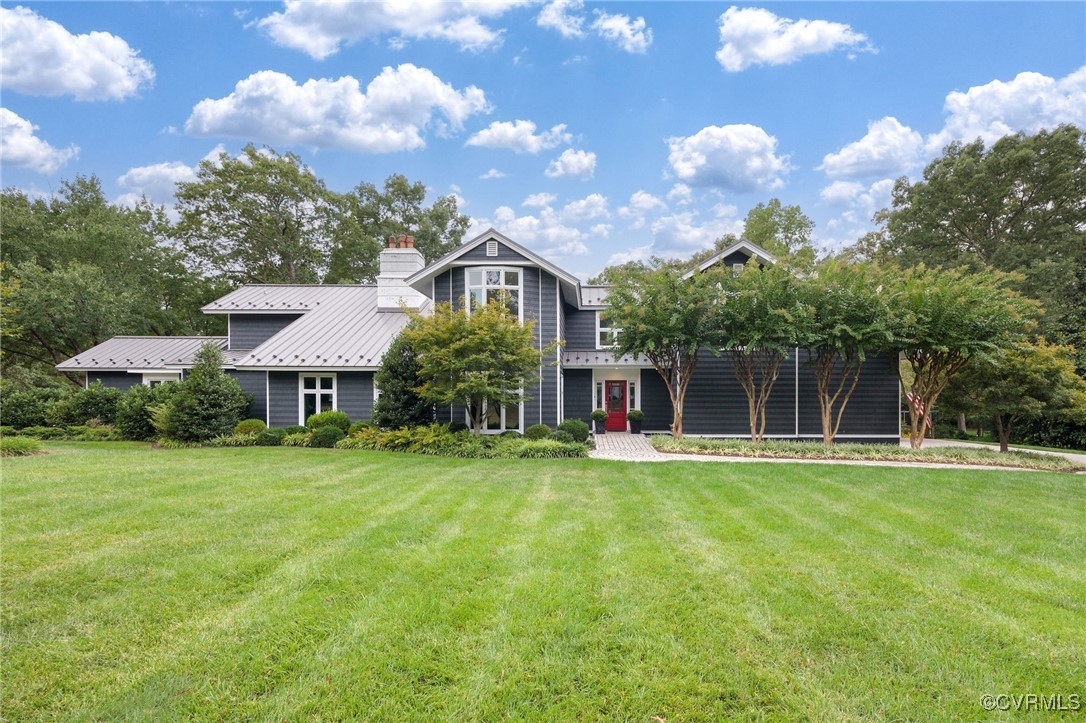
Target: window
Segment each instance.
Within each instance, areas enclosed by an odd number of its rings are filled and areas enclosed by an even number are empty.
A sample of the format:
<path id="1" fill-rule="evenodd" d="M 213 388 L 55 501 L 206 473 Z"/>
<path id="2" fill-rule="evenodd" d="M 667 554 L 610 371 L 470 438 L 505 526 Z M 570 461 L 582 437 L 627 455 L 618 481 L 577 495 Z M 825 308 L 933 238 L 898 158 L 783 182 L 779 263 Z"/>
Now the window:
<path id="1" fill-rule="evenodd" d="M 320 412 L 336 409 L 336 374 L 303 374 L 300 378 L 300 424 L 304 424 L 310 415 Z"/>
<path id="2" fill-rule="evenodd" d="M 604 408 L 604 385 L 602 381 L 596 383 L 596 401 L 595 408 L 600 409 Z"/>
<path id="3" fill-rule="evenodd" d="M 510 430 L 521 431 L 521 405 L 509 405 L 503 406 L 492 404 L 489 400 L 484 403 L 483 414 L 483 432 L 495 434 Z M 465 422 L 470 425 L 470 420 L 465 412 Z"/>
<path id="4" fill-rule="evenodd" d="M 160 384 L 179 381 L 180 373 L 144 373 L 142 376 L 142 383 L 147 386 L 154 387 Z"/>
<path id="5" fill-rule="evenodd" d="M 632 409 L 637 408 L 636 395 L 636 382 L 630 381 L 628 383 L 628 393 L 627 397 L 628 409 Z"/>
<path id="6" fill-rule="evenodd" d="M 520 304 L 521 292 L 521 271 L 516 269 L 496 268 L 472 268 L 467 270 L 468 313 L 487 303 L 496 301 L 504 295 L 507 306 L 512 314 L 522 321 Z"/>
<path id="7" fill-rule="evenodd" d="M 732 266 L 733 271 L 742 272 L 745 268 L 745 263 L 733 263 Z"/>
<path id="8" fill-rule="evenodd" d="M 602 349 L 612 348 L 616 343 L 618 335 L 622 329 L 612 327 L 611 323 L 605 312 L 601 311 L 597 313 L 597 348 Z"/>

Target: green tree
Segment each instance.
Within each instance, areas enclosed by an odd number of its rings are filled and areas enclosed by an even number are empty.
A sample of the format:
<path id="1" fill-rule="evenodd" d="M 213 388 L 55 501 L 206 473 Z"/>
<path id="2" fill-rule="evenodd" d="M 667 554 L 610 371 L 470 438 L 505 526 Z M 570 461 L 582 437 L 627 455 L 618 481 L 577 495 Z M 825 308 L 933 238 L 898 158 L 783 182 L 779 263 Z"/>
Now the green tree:
<path id="1" fill-rule="evenodd" d="M 804 214 L 798 205 L 784 206 L 779 199 L 774 198 L 767 203 L 760 203 L 750 210 L 746 216 L 743 237 L 765 249 L 790 265 L 798 268 L 807 269 L 813 265 L 816 254 L 811 238 L 815 223 Z"/>
<path id="2" fill-rule="evenodd" d="M 1086 371 L 1086 138 L 1080 128 L 1067 125 L 1029 135 L 1021 133 L 1004 137 L 987 149 L 982 141 L 950 144 L 924 171 L 923 180 L 913 183 L 902 177 L 893 188 L 893 209 L 883 216 L 883 232 L 876 240 L 879 254 L 896 259 L 903 267 L 920 263 L 964 268 L 970 271 L 991 269 L 1021 274 L 1012 287 L 1040 302 L 1045 310 L 1040 329 L 1049 340 L 1077 346 L 1079 371 Z"/>
<path id="3" fill-rule="evenodd" d="M 1074 349 L 1069 346 L 1049 344 L 1043 338 L 1009 349 L 1000 355 L 970 363 L 963 372 L 952 379 L 945 390 L 946 406 L 967 413 L 990 418 L 993 422 L 1002 451 L 1007 452 L 1015 424 L 1025 418 L 1050 416 L 1080 423 L 1086 420 L 1086 381 L 1076 374 L 1074 363 Z"/>
<path id="4" fill-rule="evenodd" d="M 384 355 L 374 380 L 380 394 L 373 408 L 374 422 L 384 428 L 412 427 L 433 422 L 433 406 L 422 397 L 415 389 L 421 385 L 419 360 L 407 339 L 401 334 L 394 339 Z"/>
<path id="5" fill-rule="evenodd" d="M 255 283 L 313 283 L 321 280 L 328 266 L 329 256 L 336 242 L 343 202 L 342 197 L 332 191 L 293 153 L 282 155 L 271 149 L 256 147 L 250 144 L 235 158 L 225 153 L 199 163 L 196 181 L 178 183 L 176 197 L 180 220 L 176 228 L 176 235 L 193 260 L 211 276 L 236 284 Z"/>
<path id="6" fill-rule="evenodd" d="M 1023 341 L 1031 328 L 1037 304 L 1008 288 L 1012 277 L 996 272 L 969 273 L 959 269 L 939 270 L 921 265 L 905 271 L 890 271 L 883 276 L 882 286 L 888 291 L 887 322 L 892 341 L 888 346 L 903 356 L 906 369 L 899 372 L 910 412 L 910 440 L 912 448 L 920 448 L 934 407 L 947 384 L 972 361 L 984 362 Z"/>
<path id="7" fill-rule="evenodd" d="M 815 375 L 820 405 L 823 440 L 826 445 L 832 444 L 837 434 L 846 407 L 859 382 L 860 374 L 868 351 L 885 348 L 890 340 L 885 299 L 875 271 L 869 266 L 853 265 L 832 260 L 822 263 L 814 274 L 800 280 L 800 291 L 810 312 L 806 336 L 796 341 L 811 352 L 810 363 Z"/>
<path id="8" fill-rule="evenodd" d="M 713 286 L 720 275 L 714 269 L 685 279 L 682 269 L 655 258 L 651 264 L 630 267 L 615 278 L 615 285 L 608 298 L 610 305 L 608 313 L 613 328 L 620 329 L 615 342 L 615 355 L 644 355 L 659 373 L 668 390 L 673 408 L 672 434 L 682 439 L 685 396 L 702 347 L 713 348 L 711 343 L 714 338 L 713 314 L 716 297 Z"/>
<path id="9" fill-rule="evenodd" d="M 415 389 L 422 398 L 435 405 L 464 404 L 475 433 L 481 433 L 487 409 L 518 405 L 528 399 L 525 391 L 538 379 L 538 371 L 547 355 L 554 353 L 555 344 L 540 350 L 534 343 L 534 321 L 521 324 L 501 300 L 474 309 L 469 313 L 446 302 L 436 305 L 429 316 L 410 310 L 411 322 L 400 335 L 418 354 L 420 385 Z"/>
<path id="10" fill-rule="evenodd" d="M 764 437 L 766 422 L 766 406 L 783 362 L 795 348 L 810 339 L 812 311 L 802 290 L 799 278 L 783 266 L 774 266 L 763 269 L 749 266 L 741 272 L 724 274 L 719 303 L 713 316 L 717 347 L 726 350 L 731 355 L 734 375 L 747 396 L 749 424 L 752 442 L 760 443 Z"/>
<path id="11" fill-rule="evenodd" d="M 410 182 L 402 175 L 396 174 L 388 177 L 380 190 L 373 184 L 363 182 L 345 196 L 343 216 L 344 230 L 339 236 L 331 254 L 327 281 L 334 283 L 371 283 L 378 273 L 378 255 L 389 236 L 412 235 L 415 239 L 415 245 L 428 261 L 434 261 L 460 246 L 470 222 L 469 217 L 459 212 L 456 197 L 450 195 L 438 197 L 430 206 L 424 206 L 427 190 L 422 182 Z"/>
<path id="12" fill-rule="evenodd" d="M 117 334 L 186 334 L 219 330 L 222 321 L 201 315 L 199 308 L 216 296 L 216 290 L 186 267 L 183 254 L 171 245 L 168 235 L 169 222 L 162 209 L 140 202 L 133 209 L 108 202 L 96 177 L 79 177 L 63 182 L 56 197 L 32 200 L 19 190 L 9 189 L 0 194 L 0 260 L 0 283 L 6 291 L 3 372 L 4 379 L 41 379 L 44 373 L 55 375 L 55 364 Z M 82 374 L 69 374 L 70 382 L 82 385 Z"/>
<path id="13" fill-rule="evenodd" d="M 177 387 L 164 404 L 163 417 L 166 436 L 183 441 L 203 441 L 217 436 L 230 435 L 239 421 L 245 417 L 252 400 L 251 396 L 243 391 L 236 379 L 226 375 L 222 369 L 223 357 L 221 349 L 215 344 L 210 342 L 204 344 L 197 353 L 192 367 L 183 381 L 176 383 Z"/>

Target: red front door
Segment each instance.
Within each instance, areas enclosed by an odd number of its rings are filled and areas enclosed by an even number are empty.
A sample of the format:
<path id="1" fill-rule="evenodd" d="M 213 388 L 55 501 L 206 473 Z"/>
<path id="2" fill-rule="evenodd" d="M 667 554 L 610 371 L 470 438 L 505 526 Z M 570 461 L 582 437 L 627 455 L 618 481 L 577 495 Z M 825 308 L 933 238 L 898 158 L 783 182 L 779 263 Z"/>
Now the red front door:
<path id="1" fill-rule="evenodd" d="M 606 409 L 608 417 L 605 427 L 607 431 L 625 431 L 627 427 L 627 381 L 605 381 L 605 387 Z"/>

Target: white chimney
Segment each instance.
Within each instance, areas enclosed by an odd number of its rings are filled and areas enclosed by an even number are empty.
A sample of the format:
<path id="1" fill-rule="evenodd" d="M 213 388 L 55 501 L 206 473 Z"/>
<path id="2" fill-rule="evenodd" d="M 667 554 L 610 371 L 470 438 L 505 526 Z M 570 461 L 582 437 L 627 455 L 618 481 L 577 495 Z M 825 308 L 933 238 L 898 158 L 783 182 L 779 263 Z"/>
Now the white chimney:
<path id="1" fill-rule="evenodd" d="M 390 236 L 388 246 L 379 253 L 380 272 L 377 277 L 378 299 L 378 311 L 399 311 L 402 304 L 410 308 L 418 309 L 426 299 L 424 295 L 406 284 L 404 280 L 425 267 L 425 258 L 414 246 L 414 238 L 410 236 Z"/>

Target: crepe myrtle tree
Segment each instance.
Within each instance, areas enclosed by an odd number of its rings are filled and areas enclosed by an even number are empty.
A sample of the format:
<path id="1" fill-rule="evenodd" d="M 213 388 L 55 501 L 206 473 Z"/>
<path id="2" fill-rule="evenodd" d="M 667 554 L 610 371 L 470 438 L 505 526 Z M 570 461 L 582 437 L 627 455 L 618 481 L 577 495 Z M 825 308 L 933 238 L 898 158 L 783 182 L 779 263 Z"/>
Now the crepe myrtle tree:
<path id="1" fill-rule="evenodd" d="M 811 336 L 812 310 L 802 290 L 802 280 L 784 265 L 762 268 L 750 263 L 743 271 L 723 275 L 725 280 L 720 289 L 721 301 L 714 315 L 717 344 L 731 355 L 734 375 L 747 396 L 749 425 L 752 442 L 763 442 L 766 424 L 766 406 L 783 362 L 796 347 L 804 344 Z"/>
<path id="2" fill-rule="evenodd" d="M 801 279 L 800 292 L 810 311 L 809 324 L 797 338 L 798 345 L 809 350 L 811 367 L 815 376 L 820 407 L 823 442 L 831 446 L 838 432 L 845 409 L 859 382 L 860 374 L 868 352 L 885 348 L 890 340 L 886 309 L 886 295 L 874 268 L 866 265 L 854 265 L 831 259 L 821 264 L 814 273 Z"/>
<path id="3" fill-rule="evenodd" d="M 935 405 L 949 382 L 972 362 L 989 362 L 1024 340 L 1033 325 L 1038 304 L 1007 288 L 1015 279 L 1009 274 L 990 271 L 971 273 L 958 269 L 935 269 L 921 265 L 904 271 L 890 270 L 883 275 L 882 286 L 888 291 L 887 318 L 891 339 L 888 348 L 899 353 L 906 369 L 899 368 L 899 375 L 909 403 L 911 448 L 920 448 Z"/>
<path id="4" fill-rule="evenodd" d="M 466 408 L 473 431 L 478 434 L 482 432 L 488 404 L 497 407 L 518 405 L 529 399 L 524 392 L 536 382 L 545 358 L 554 353 L 557 343 L 539 348 L 534 340 L 535 326 L 533 321 L 520 322 L 509 306 L 507 295 L 467 312 L 462 299 L 459 309 L 448 302 L 437 304 L 429 315 L 408 309 L 411 320 L 400 336 L 417 354 L 419 386 L 414 390 L 431 405 L 459 404 Z"/>
<path id="5" fill-rule="evenodd" d="M 673 408 L 672 434 L 680 440 L 683 435 L 683 415 L 685 396 L 702 348 L 711 348 L 716 335 L 713 320 L 715 306 L 719 300 L 717 279 L 721 273 L 713 269 L 686 278 L 682 269 L 654 258 L 650 263 L 627 266 L 613 276 L 614 285 L 608 298 L 610 306 L 607 313 L 613 328 L 620 329 L 616 336 L 614 350 L 616 355 L 642 355 L 649 360 L 666 385 Z"/>

